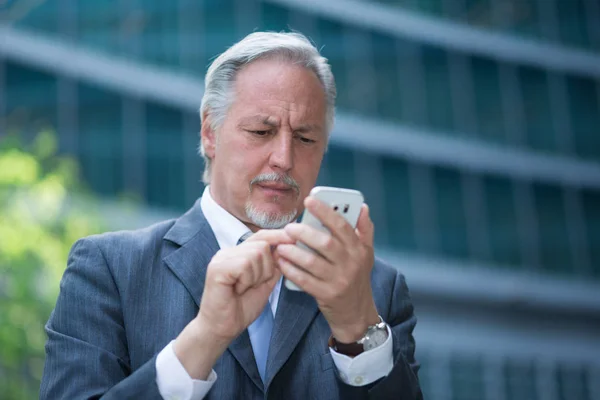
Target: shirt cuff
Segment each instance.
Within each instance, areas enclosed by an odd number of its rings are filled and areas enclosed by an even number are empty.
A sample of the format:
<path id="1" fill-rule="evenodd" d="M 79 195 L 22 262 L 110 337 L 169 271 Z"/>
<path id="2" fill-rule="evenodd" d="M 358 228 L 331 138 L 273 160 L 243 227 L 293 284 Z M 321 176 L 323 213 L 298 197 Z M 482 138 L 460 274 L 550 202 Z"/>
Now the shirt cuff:
<path id="1" fill-rule="evenodd" d="M 192 379 L 187 372 L 175 354 L 173 348 L 173 340 L 158 354 L 156 361 L 156 381 L 160 394 L 164 400 L 198 400 L 203 399 L 212 387 L 217 378 L 216 372 L 212 369 L 206 381 Z"/>
<path id="2" fill-rule="evenodd" d="M 382 345 L 368 351 L 362 353 L 353 358 L 337 352 L 331 347 L 330 352 L 341 379 L 347 384 L 353 386 L 363 386 L 374 382 L 388 375 L 393 368 L 393 342 L 391 329 L 387 325 L 388 337 Z"/>

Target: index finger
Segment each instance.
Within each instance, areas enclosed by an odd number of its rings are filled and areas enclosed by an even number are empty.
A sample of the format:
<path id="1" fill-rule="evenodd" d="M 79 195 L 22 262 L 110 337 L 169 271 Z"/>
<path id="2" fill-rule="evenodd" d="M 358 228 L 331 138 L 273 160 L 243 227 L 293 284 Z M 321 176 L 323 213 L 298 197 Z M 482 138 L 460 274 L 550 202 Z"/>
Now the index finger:
<path id="1" fill-rule="evenodd" d="M 307 209 L 330 231 L 332 235 L 336 237 L 344 243 L 348 245 L 352 244 L 353 238 L 356 239 L 357 236 L 352 227 L 346 220 L 346 219 L 336 212 L 327 204 L 309 195 L 305 200 L 304 203 Z"/>
<path id="2" fill-rule="evenodd" d="M 264 229 L 260 230 L 248 238 L 246 241 L 250 242 L 253 241 L 264 241 L 268 243 L 272 246 L 280 244 L 292 244 L 296 242 L 289 236 L 284 229 Z"/>

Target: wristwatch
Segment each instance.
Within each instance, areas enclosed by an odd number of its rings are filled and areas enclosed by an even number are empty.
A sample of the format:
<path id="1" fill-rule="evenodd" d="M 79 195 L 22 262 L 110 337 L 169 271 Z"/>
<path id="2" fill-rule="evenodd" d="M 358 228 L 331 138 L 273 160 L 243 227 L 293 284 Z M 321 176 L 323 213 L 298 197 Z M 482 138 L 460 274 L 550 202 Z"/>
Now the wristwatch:
<path id="1" fill-rule="evenodd" d="M 333 348 L 336 352 L 353 357 L 354 357 L 364 352 L 375 348 L 383 344 L 388 339 L 388 325 L 383 320 L 381 316 L 379 316 L 380 322 L 374 325 L 369 326 L 364 336 L 356 342 L 350 343 L 342 343 L 337 341 L 332 335 L 329 340 L 329 347 Z"/>

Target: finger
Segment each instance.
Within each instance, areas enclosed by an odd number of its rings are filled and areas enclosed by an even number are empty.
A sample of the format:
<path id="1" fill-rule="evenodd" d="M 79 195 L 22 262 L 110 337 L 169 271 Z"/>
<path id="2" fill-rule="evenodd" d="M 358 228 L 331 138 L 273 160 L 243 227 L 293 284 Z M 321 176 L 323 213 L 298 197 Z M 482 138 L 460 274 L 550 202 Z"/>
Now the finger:
<path id="1" fill-rule="evenodd" d="M 280 270 L 285 277 L 294 283 L 304 291 L 316 299 L 320 298 L 320 295 L 327 289 L 324 282 L 318 279 L 311 274 L 299 267 L 282 257 L 279 257 L 278 263 Z"/>
<path id="2" fill-rule="evenodd" d="M 328 280 L 334 271 L 334 267 L 325 259 L 314 252 L 297 245 L 284 244 L 277 247 L 277 251 L 282 258 L 307 272 L 320 280 Z"/>
<path id="3" fill-rule="evenodd" d="M 279 280 L 282 274 L 278 268 L 275 268 L 272 277 L 257 286 L 256 289 L 261 295 L 260 297 L 268 298 L 269 295 L 273 290 L 275 286 Z M 247 289 L 251 291 L 251 288 Z"/>
<path id="4" fill-rule="evenodd" d="M 356 235 L 353 229 L 350 225 L 341 215 L 336 212 L 327 204 L 309 195 L 304 201 L 305 206 L 315 217 L 319 219 L 324 226 L 337 238 L 345 245 L 349 246 L 353 244 L 356 239 Z"/>
<path id="5" fill-rule="evenodd" d="M 256 276 L 256 267 L 253 259 L 249 258 L 241 258 L 242 261 L 238 263 L 237 268 L 238 278 L 234 286 L 237 294 L 242 294 L 251 287 L 256 284 L 255 274 Z"/>
<path id="6" fill-rule="evenodd" d="M 273 272 L 272 277 L 267 280 L 265 284 L 269 287 L 269 293 L 272 291 L 279 280 L 282 274 L 279 268 L 273 268 Z"/>
<path id="7" fill-rule="evenodd" d="M 357 223 L 356 230 L 355 230 L 358 237 L 361 242 L 369 246 L 373 246 L 374 236 L 374 225 L 370 217 L 370 210 L 367 204 L 362 204 L 361 211 Z"/>
<path id="8" fill-rule="evenodd" d="M 236 293 L 241 294 L 250 288 L 259 285 L 264 281 L 263 276 L 268 274 L 264 272 L 265 254 L 264 247 L 269 248 L 267 252 L 270 255 L 270 246 L 264 242 L 255 242 L 249 243 L 244 246 L 237 249 L 237 257 L 228 261 L 232 262 L 234 266 L 237 270 L 238 278 L 235 284 Z"/>
<path id="9" fill-rule="evenodd" d="M 336 258 L 335 255 L 339 252 L 342 247 L 340 242 L 329 232 L 324 232 L 307 225 L 299 223 L 291 223 L 284 228 L 289 236 L 309 247 L 311 249 L 316 251 L 328 261 L 330 262 Z"/>
<path id="10" fill-rule="evenodd" d="M 269 243 L 264 241 L 259 242 L 259 248 L 261 252 L 261 257 L 259 261 L 259 268 L 261 272 L 260 276 L 257 278 L 260 283 L 270 280 L 273 275 L 275 269 L 275 265 L 273 257 L 273 247 Z"/>
<path id="11" fill-rule="evenodd" d="M 272 246 L 282 243 L 294 243 L 294 240 L 286 233 L 284 229 L 264 229 L 260 230 L 248 238 L 244 243 L 256 241 L 264 241 L 268 242 Z"/>

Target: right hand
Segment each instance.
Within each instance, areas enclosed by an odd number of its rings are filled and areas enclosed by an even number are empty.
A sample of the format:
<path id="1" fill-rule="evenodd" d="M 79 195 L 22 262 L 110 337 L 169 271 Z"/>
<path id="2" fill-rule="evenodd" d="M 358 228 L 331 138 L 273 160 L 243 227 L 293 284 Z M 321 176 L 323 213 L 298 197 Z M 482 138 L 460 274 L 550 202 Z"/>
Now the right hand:
<path id="1" fill-rule="evenodd" d="M 233 340 L 259 316 L 267 303 L 269 296 L 281 275 L 272 248 L 280 244 L 291 244 L 295 243 L 283 229 L 259 231 L 238 246 L 217 252 L 208 265 L 205 284 L 198 314 L 179 335 L 174 344 L 174 352 L 192 379 L 206 380 L 213 365 Z"/>
<path id="2" fill-rule="evenodd" d="M 269 296 L 281 275 L 272 251 L 273 246 L 286 243 L 290 244 L 294 242 L 284 230 L 260 230 L 238 246 L 217 252 L 208 266 L 204 291 L 197 317 L 199 324 L 210 326 L 213 334 L 218 338 L 230 341 L 234 339 L 260 315 L 266 304 Z"/>

